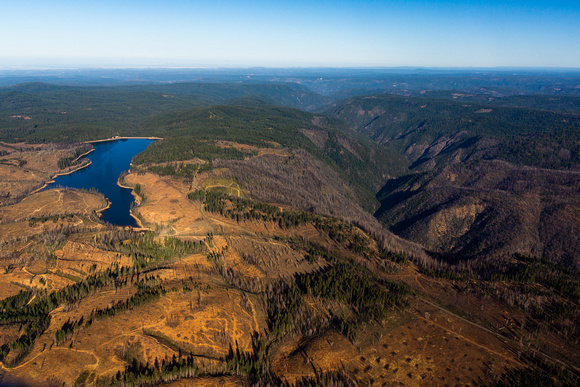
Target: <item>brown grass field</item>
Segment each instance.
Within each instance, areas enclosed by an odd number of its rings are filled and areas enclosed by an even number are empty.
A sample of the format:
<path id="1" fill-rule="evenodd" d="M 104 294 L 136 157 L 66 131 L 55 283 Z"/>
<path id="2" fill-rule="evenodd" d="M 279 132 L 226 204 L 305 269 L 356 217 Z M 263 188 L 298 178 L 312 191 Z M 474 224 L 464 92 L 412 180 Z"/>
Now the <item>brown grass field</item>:
<path id="1" fill-rule="evenodd" d="M 0 230 L 2 231 L 0 239 L 2 265 L 5 269 L 0 274 L 0 296 L 4 298 L 31 287 L 37 287 L 55 290 L 74 282 L 74 278 L 80 278 L 83 264 L 88 265 L 93 263 L 86 259 L 75 264 L 68 256 L 63 260 L 62 253 L 69 250 L 68 245 L 62 250 L 58 250 L 46 237 L 46 233 L 57 232 L 62 226 L 79 227 L 102 227 L 90 219 L 91 213 L 107 205 L 100 195 L 61 189 L 54 189 L 36 193 L 13 205 L 0 208 Z M 90 255 L 90 248 L 81 253 L 85 256 Z"/>
<path id="2" fill-rule="evenodd" d="M 304 377 L 311 377 L 322 370 L 344 370 L 363 385 L 474 385 L 491 381 L 500 370 L 522 366 L 517 357 L 517 352 L 495 336 L 479 329 L 455 316 L 415 299 L 410 312 L 393 316 L 382 324 L 367 326 L 358 340 L 352 343 L 336 331 L 329 331 L 323 335 L 305 340 L 297 337 L 280 345 L 274 353 L 272 363 L 274 372 L 285 381 L 292 383 Z"/>
<path id="3" fill-rule="evenodd" d="M 127 175 L 123 183 L 130 186 L 141 185 L 141 203 L 134 211 L 144 227 L 155 231 L 156 243 L 162 244 L 165 236 L 174 236 L 184 241 L 202 241 L 211 232 L 212 240 L 206 239 L 204 252 L 179 255 L 141 273 L 153 279 L 167 292 L 156 298 L 110 316 L 95 319 L 90 325 L 77 329 L 62 342 L 56 342 L 56 333 L 68 321 L 87 320 L 93 311 L 108 308 L 131 299 L 140 290 L 134 285 L 106 286 L 75 302 L 62 304 L 50 312 L 50 326 L 36 340 L 30 352 L 15 366 L 9 365 L 16 355 L 11 352 L 1 365 L 0 383 L 16 381 L 30 385 L 97 385 L 125 370 L 132 360 L 149 364 L 183 354 L 192 355 L 200 367 L 213 374 L 171 381 L 170 386 L 248 385 L 248 377 L 224 373 L 229 350 L 236 347 L 243 352 L 252 351 L 252 334 L 259 333 L 269 337 L 266 307 L 261 294 L 236 285 L 220 274 L 220 268 L 231 270 L 243 283 L 266 284 L 301 273 L 313 273 L 329 264 L 323 259 L 308 263 L 303 251 L 295 250 L 284 238 L 297 237 L 312 242 L 367 268 L 382 278 L 409 285 L 417 294 L 409 297 L 411 307 L 405 311 L 393 311 L 385 321 L 361 324 L 359 337 L 352 342 L 334 328 L 304 337 L 288 334 L 272 345 L 269 355 L 272 373 L 289 384 L 328 371 L 341 371 L 357 384 L 378 386 L 477 385 L 494 381 L 504 370 L 524 365 L 519 357 L 524 347 L 500 336 L 498 328 L 522 317 L 512 312 L 508 316 L 504 306 L 482 294 L 463 293 L 450 281 L 436 280 L 419 273 L 412 265 L 400 266 L 396 273 L 386 272 L 377 260 L 350 251 L 310 224 L 283 230 L 276 224 L 258 221 L 238 222 L 205 211 L 201 203 L 188 200 L 187 195 L 193 188 L 228 188 L 243 195 L 239 186 L 222 180 L 219 173 L 197 177 L 193 182 L 161 177 L 151 173 Z M 0 207 L 1 256 L 0 267 L 0 298 L 4 299 L 26 289 L 56 291 L 115 266 L 132 268 L 136 263 L 127 251 L 108 250 L 95 242 L 99 234 L 111 231 L 90 216 L 105 205 L 100 195 L 57 189 L 37 193 L 9 206 Z M 306 308 L 314 314 L 327 315 L 352 313 L 350 308 L 338 302 L 305 297 Z M 23 333 L 19 324 L 0 324 L 0 344 L 12 342 Z M 77 232 L 61 237 L 48 237 L 65 226 L 76 227 Z M 220 255 L 218 260 L 209 257 L 209 252 Z M 570 356 L 577 356 L 579 352 L 569 348 Z"/>
<path id="4" fill-rule="evenodd" d="M 0 208 L 0 222 L 4 223 L 21 221 L 30 219 L 72 214 L 79 214 L 90 215 L 92 211 L 100 209 L 106 206 L 105 202 L 101 196 L 93 194 L 89 194 L 79 191 L 63 189 L 52 189 L 50 190 L 38 192 L 11 206 Z"/>
<path id="5" fill-rule="evenodd" d="M 144 226 L 158 230 L 161 235 L 205 235 L 213 229 L 205 222 L 198 206 L 193 205 L 186 197 L 189 188 L 186 184 L 162 177 L 157 176 L 151 173 L 146 173 L 142 175 L 130 174 L 124 179 L 126 183 L 133 186 L 138 183 L 142 186 L 146 194 L 146 199 L 138 208 L 139 219 L 143 222 Z"/>
<path id="6" fill-rule="evenodd" d="M 43 186 L 45 182 L 50 181 L 55 174 L 67 173 L 79 166 L 73 167 L 62 170 L 58 168 L 57 163 L 59 159 L 74 154 L 75 148 L 68 146 L 66 147 L 49 144 L 37 144 L 31 145 L 22 143 L 12 144 L 5 144 L 3 147 L 1 142 L 0 147 L 9 153 L 0 158 L 0 205 L 4 205 L 12 202 Z"/>

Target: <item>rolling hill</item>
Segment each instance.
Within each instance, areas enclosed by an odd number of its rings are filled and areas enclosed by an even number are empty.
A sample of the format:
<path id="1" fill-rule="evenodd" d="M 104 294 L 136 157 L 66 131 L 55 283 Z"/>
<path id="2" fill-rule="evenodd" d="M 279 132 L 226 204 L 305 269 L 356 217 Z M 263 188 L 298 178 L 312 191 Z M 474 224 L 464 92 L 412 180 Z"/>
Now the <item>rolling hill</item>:
<path id="1" fill-rule="evenodd" d="M 90 86 L 59 86 L 40 83 L 29 83 L 0 88 L 0 141 L 26 141 L 39 143 L 49 141 L 74 142 L 106 138 L 117 136 L 138 136 L 140 125 L 148 118 L 167 111 L 213 105 L 222 103 L 253 104 L 256 99 L 279 105 L 305 109 L 312 109 L 328 103 L 329 99 L 303 89 L 298 86 L 293 87 L 283 84 L 205 84 L 195 83 L 160 85 L 118 86 L 102 87 Z"/>
<path id="2" fill-rule="evenodd" d="M 406 161 L 345 127 L 340 121 L 294 109 L 276 106 L 236 106 L 222 105 L 168 113 L 154 117 L 144 123 L 141 129 L 142 134 L 162 137 L 166 139 L 150 146 L 147 150 L 135 158 L 134 164 L 180 161 L 198 157 L 211 160 L 212 153 L 204 154 L 200 152 L 202 143 L 207 144 L 223 141 L 260 148 L 281 149 L 292 151 L 301 149 L 326 164 L 344 179 L 344 184 L 350 186 L 356 193 L 355 198 L 365 209 L 372 211 L 377 208 L 375 194 L 388 176 L 397 176 L 404 172 Z M 232 158 L 232 156 L 215 154 L 219 158 Z M 214 145 L 213 152 L 219 151 Z"/>
<path id="3" fill-rule="evenodd" d="M 566 113 L 524 108 L 500 107 L 475 103 L 467 103 L 448 100 L 398 96 L 382 94 L 358 97 L 334 103 L 322 112 L 332 117 L 342 118 L 350 127 L 372 138 L 378 143 L 387 145 L 405 154 L 412 163 L 411 170 L 428 170 L 437 165 L 444 165 L 456 161 L 465 161 L 473 159 L 500 159 L 517 164 L 558 169 L 578 168 L 580 164 L 580 149 L 578 143 L 580 128 L 580 117 L 574 113 Z"/>
<path id="4" fill-rule="evenodd" d="M 580 196 L 578 189 L 580 162 L 580 118 L 576 112 L 561 112 L 519 107 L 499 106 L 500 98 L 493 105 L 464 101 L 391 95 L 369 95 L 336 102 L 323 113 L 342 120 L 354 129 L 407 158 L 410 163 L 410 174 L 388 182 L 377 195 L 383 206 L 375 214 L 392 232 L 421 244 L 444 259 L 452 261 L 496 256 L 509 257 L 516 253 L 545 257 L 577 267 L 579 251 L 575 242 L 562 235 L 577 235 L 577 217 L 573 215 Z M 534 96 L 500 99 L 510 106 L 520 101 L 536 106 L 545 96 L 532 103 Z"/>

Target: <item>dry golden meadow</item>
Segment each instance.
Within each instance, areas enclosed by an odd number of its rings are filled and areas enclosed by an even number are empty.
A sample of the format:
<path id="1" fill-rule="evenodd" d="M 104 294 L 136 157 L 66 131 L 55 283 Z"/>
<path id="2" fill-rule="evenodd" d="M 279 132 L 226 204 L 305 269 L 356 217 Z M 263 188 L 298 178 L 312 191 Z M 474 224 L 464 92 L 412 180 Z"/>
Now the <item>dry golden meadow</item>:
<path id="1" fill-rule="evenodd" d="M 62 341 L 56 340 L 57 332 L 68 321 L 88 320 L 93 311 L 106 309 L 130 299 L 140 291 L 136 285 L 106 286 L 89 293 L 78 301 L 62 304 L 50 311 L 50 325 L 35 341 L 28 353 L 12 365 L 15 356 L 11 351 L 2 364 L 0 383 L 16 381 L 29 385 L 93 385 L 109 381 L 134 361 L 149 364 L 185 354 L 194 358 L 199 368 L 207 371 L 204 376 L 170 381 L 169 386 L 248 385 L 248 377 L 224 372 L 231 349 L 251 353 L 253 334 L 270 335 L 264 302 L 259 292 L 226 280 L 219 272 L 220 267 L 232 270 L 241 283 L 265 283 L 291 277 L 297 273 L 313 273 L 326 265 L 325 260 L 307 261 L 305 252 L 288 243 L 289 238 L 296 238 L 322 246 L 370 269 L 383 279 L 407 284 L 416 294 L 407 296 L 411 306 L 405 311 L 393 311 L 384 321 L 362 324 L 357 340 L 350 340 L 335 329 L 327 329 L 313 335 L 286 334 L 273 344 L 269 356 L 271 371 L 282 381 L 290 383 L 328 371 L 342 371 L 357 385 L 476 385 L 490 382 L 506 369 L 521 366 L 519 345 L 499 335 L 496 327 L 512 324 L 518 316 L 483 294 L 464 294 L 448 281 L 432 279 L 420 273 L 411 265 L 398 265 L 398 272 L 386 271 L 375 260 L 345 249 L 311 224 L 282 229 L 277 223 L 257 220 L 237 221 L 205 210 L 201 202 L 188 200 L 188 193 L 196 189 L 224 188 L 236 196 L 244 196 L 243 189 L 214 172 L 196 175 L 193 182 L 148 173 L 127 175 L 122 183 L 129 186 L 141 185 L 140 204 L 133 210 L 143 228 L 154 231 L 157 243 L 163 246 L 166 237 L 175 237 L 182 241 L 203 242 L 205 250 L 172 258 L 141 273 L 165 288 L 165 294 L 109 316 L 94 318 L 91 324 L 75 330 Z M 95 212 L 107 205 L 100 195 L 63 189 L 52 189 L 32 194 L 0 208 L 0 298 L 5 299 L 27 290 L 55 292 L 114 266 L 132 268 L 136 263 L 130 251 L 109 251 L 98 243 L 98 237 L 112 230 L 98 222 Z M 35 151 L 24 144 L 19 144 L 24 151 L 9 155 L 28 161 L 23 167 L 15 164 L 0 164 L 0 191 L 11 193 L 4 200 L 33 191 L 57 171 L 56 162 L 67 150 L 51 150 L 46 145 Z M 352 312 L 339 302 L 305 297 L 305 306 L 314 316 Z M 0 344 L 13 343 L 23 332 L 23 325 L 3 323 L 0 327 Z M 578 352 L 569 347 L 568 355 L 578 360 Z M 211 259 L 212 253 L 219 254 L 218 264 Z"/>

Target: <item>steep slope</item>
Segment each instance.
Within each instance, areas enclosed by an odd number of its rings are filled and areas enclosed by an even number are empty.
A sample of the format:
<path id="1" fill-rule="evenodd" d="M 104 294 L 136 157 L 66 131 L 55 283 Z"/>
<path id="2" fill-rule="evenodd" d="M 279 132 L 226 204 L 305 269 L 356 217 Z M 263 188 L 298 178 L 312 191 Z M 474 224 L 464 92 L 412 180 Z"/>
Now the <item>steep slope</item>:
<path id="1" fill-rule="evenodd" d="M 371 211 L 377 208 L 375 194 L 388 177 L 399 176 L 405 169 L 405 161 L 401 158 L 393 155 L 371 141 L 347 129 L 339 121 L 294 109 L 271 106 L 252 107 L 232 106 L 215 106 L 159 115 L 146 122 L 141 129 L 142 134 L 162 137 L 167 140 L 156 142 L 134 160 L 135 164 L 153 163 L 186 160 L 198 157 L 203 159 L 220 158 L 232 158 L 232 155 L 220 156 L 223 151 L 215 145 L 216 141 L 225 141 L 254 147 L 293 151 L 301 148 L 334 169 L 355 192 L 356 200 L 366 209 Z M 213 146 L 212 151 L 204 152 L 207 146 Z"/>
<path id="2" fill-rule="evenodd" d="M 390 146 L 404 153 L 413 164 L 410 169 L 425 171 L 440 165 L 473 159 L 499 159 L 519 164 L 558 169 L 563 168 L 577 168 L 580 164 L 580 118 L 578 114 L 554 112 L 525 108 L 500 107 L 475 103 L 465 103 L 448 100 L 387 95 L 372 95 L 353 98 L 334 104 L 323 113 L 343 120 L 354 129 L 373 138 L 376 142 Z"/>
<path id="3" fill-rule="evenodd" d="M 578 252 L 580 229 L 580 172 L 558 171 L 526 167 L 517 167 L 501 161 L 483 161 L 478 163 L 455 164 L 429 172 L 409 175 L 389 181 L 378 195 L 382 205 L 375 215 L 394 232 L 403 237 L 418 242 L 429 249 L 453 260 L 481 257 L 486 259 L 495 256 L 510 256 L 517 253 L 532 256 L 544 257 L 567 266 L 580 267 L 580 258 Z"/>
<path id="4" fill-rule="evenodd" d="M 580 118 L 577 113 L 570 113 L 452 101 L 448 99 L 417 98 L 388 95 L 372 95 L 350 99 L 336 104 L 325 113 L 343 120 L 356 130 L 371 137 L 377 142 L 404 155 L 411 163 L 409 175 L 388 182 L 377 195 L 382 204 L 376 215 L 390 230 L 403 237 L 421 244 L 444 259 L 455 262 L 464 259 L 501 257 L 508 258 L 517 253 L 548 258 L 553 261 L 577 267 L 579 253 L 577 241 L 567 235 L 578 235 L 578 212 L 580 175 L 576 172 L 580 167 Z M 506 104 L 522 103 L 533 104 L 530 98 L 506 98 Z M 573 106 L 574 102 L 555 101 L 561 106 Z"/>

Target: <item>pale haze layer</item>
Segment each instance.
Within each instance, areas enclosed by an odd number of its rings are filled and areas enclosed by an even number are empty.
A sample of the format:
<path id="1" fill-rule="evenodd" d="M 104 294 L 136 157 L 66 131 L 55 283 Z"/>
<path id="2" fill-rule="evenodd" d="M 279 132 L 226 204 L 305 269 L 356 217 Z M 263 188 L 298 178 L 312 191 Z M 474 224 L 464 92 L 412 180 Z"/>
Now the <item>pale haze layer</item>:
<path id="1" fill-rule="evenodd" d="M 522 66 L 531 67 L 580 67 L 580 1 L 299 1 L 175 1 L 130 0 L 122 1 L 20 1 L 0 1 L 0 67 L 47 66 L 134 67 L 138 66 L 185 67 L 224 66 L 305 67 L 310 66 L 357 67 L 397 66 L 470 67 Z"/>

